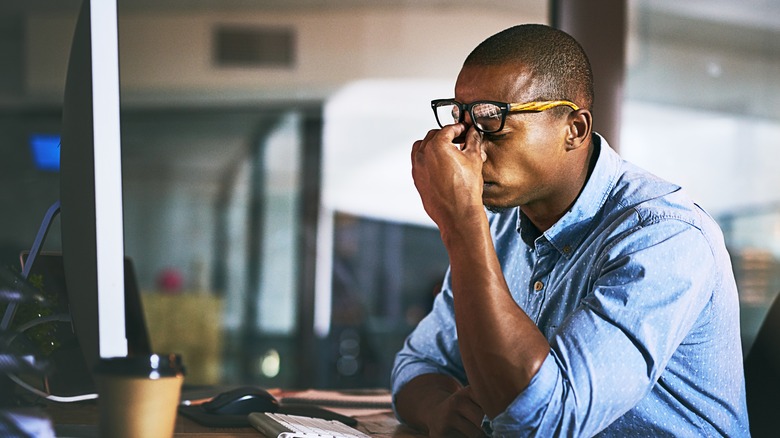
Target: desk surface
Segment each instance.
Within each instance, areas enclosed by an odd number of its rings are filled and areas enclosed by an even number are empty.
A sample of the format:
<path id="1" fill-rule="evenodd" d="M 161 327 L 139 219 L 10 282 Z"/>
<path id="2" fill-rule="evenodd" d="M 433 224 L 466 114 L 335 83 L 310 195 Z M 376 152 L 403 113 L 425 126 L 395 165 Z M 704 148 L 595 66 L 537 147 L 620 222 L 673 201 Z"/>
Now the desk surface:
<path id="1" fill-rule="evenodd" d="M 97 429 L 98 415 L 96 402 L 88 402 L 57 404 L 51 404 L 45 408 L 45 412 L 52 420 L 55 425 L 57 436 L 81 438 L 90 438 L 98 436 Z M 409 438 L 426 436 L 398 423 L 392 413 L 382 413 L 356 417 L 359 423 L 356 428 L 373 437 L 386 438 Z M 259 432 L 252 428 L 212 428 L 201 425 L 183 416 L 179 415 L 176 422 L 174 437 L 202 437 L 206 438 L 259 437 Z"/>

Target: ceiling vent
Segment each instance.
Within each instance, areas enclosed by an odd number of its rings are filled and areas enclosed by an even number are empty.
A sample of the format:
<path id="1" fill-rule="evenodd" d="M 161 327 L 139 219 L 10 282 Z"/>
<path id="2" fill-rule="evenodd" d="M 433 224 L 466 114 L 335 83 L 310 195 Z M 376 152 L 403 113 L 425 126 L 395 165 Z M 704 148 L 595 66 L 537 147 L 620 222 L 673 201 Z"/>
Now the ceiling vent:
<path id="1" fill-rule="evenodd" d="M 257 67 L 280 68 L 293 68 L 296 62 L 295 29 L 283 27 L 250 27 L 224 26 L 216 29 L 214 36 L 215 44 L 214 60 L 217 65 L 223 67 Z"/>

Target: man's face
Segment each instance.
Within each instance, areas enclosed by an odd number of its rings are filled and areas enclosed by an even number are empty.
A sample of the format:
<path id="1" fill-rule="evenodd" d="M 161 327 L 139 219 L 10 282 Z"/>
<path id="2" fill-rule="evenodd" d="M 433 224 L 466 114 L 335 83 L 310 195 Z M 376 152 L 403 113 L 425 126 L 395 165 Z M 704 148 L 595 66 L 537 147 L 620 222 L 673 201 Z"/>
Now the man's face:
<path id="1" fill-rule="evenodd" d="M 567 118 L 554 110 L 538 113 L 508 113 L 503 130 L 492 134 L 482 134 L 480 144 L 487 157 L 483 167 L 483 203 L 488 207 L 505 208 L 523 205 L 531 208 L 557 204 L 557 198 L 568 192 L 568 188 L 560 186 L 569 178 L 565 177 Z M 491 100 L 510 103 L 521 103 L 531 101 L 537 98 L 532 77 L 520 66 L 467 66 L 462 69 L 456 83 L 455 99 L 465 104 L 480 100 Z M 464 123 L 472 124 L 468 114 Z"/>

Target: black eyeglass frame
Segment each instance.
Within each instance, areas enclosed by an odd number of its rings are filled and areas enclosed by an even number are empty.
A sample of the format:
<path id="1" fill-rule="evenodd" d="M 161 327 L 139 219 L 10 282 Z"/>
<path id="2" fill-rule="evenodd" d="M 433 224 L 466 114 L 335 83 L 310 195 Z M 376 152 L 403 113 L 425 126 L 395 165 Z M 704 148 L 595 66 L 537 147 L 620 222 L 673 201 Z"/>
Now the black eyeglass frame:
<path id="1" fill-rule="evenodd" d="M 431 101 L 431 106 L 438 124 L 442 128 L 450 123 L 443 124 L 439 119 L 437 108 L 443 104 L 454 105 L 460 109 L 459 119 L 454 123 L 460 123 L 464 121 L 466 111 L 470 114 L 475 127 L 479 132 L 487 134 L 498 132 L 503 129 L 508 112 L 541 112 L 555 107 L 564 106 L 568 106 L 575 111 L 580 108 L 571 101 L 565 100 L 538 101 L 523 103 L 510 103 L 487 100 L 476 101 L 469 104 L 464 104 L 452 99 L 435 99 Z M 476 106 L 481 104 L 491 104 L 499 108 L 501 116 L 501 120 L 498 128 L 494 130 L 486 130 L 477 125 L 475 117 L 471 110 Z"/>

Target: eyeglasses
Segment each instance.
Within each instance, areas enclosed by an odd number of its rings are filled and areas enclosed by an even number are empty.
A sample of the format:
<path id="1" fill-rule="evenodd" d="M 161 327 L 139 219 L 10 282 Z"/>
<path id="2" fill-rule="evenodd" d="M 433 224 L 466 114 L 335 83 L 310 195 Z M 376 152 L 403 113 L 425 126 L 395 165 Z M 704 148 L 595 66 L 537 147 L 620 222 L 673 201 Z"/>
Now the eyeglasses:
<path id="1" fill-rule="evenodd" d="M 494 133 L 503 129 L 507 114 L 511 112 L 541 112 L 558 106 L 567 106 L 576 111 L 580 108 L 571 101 L 562 100 L 548 101 L 540 101 L 524 103 L 507 103 L 492 101 L 478 101 L 468 104 L 464 104 L 452 99 L 437 99 L 430 102 L 440 128 L 455 123 L 463 122 L 465 113 L 469 113 L 476 129 L 483 133 Z"/>

